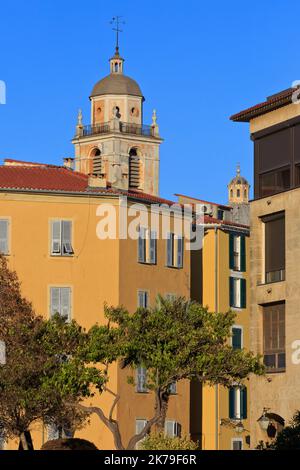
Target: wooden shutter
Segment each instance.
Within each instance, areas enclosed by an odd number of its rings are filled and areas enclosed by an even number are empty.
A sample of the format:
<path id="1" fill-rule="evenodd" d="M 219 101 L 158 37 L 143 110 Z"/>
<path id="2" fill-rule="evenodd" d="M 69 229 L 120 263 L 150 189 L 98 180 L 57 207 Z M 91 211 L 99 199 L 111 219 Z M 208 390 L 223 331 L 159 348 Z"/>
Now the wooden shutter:
<path id="1" fill-rule="evenodd" d="M 60 289 L 55 287 L 52 287 L 50 290 L 50 315 L 52 316 L 58 313 L 59 314 L 61 313 L 60 300 Z"/>
<path id="2" fill-rule="evenodd" d="M 234 419 L 236 418 L 235 413 L 235 406 L 236 392 L 235 387 L 230 387 L 229 390 L 229 417 L 230 419 Z"/>
<path id="3" fill-rule="evenodd" d="M 146 260 L 146 248 L 145 229 L 142 227 L 141 226 L 139 230 L 138 247 L 138 261 L 141 262 L 145 262 Z"/>
<path id="4" fill-rule="evenodd" d="M 73 253 L 72 244 L 72 223 L 73 222 L 64 220 L 63 222 L 62 220 L 62 250 L 63 254 L 71 254 Z"/>
<path id="5" fill-rule="evenodd" d="M 183 238 L 181 237 L 177 237 L 177 266 L 178 268 L 182 268 L 183 264 Z"/>
<path id="6" fill-rule="evenodd" d="M 150 263 L 155 264 L 156 264 L 157 256 L 157 235 L 155 231 L 151 231 L 150 234 Z"/>
<path id="7" fill-rule="evenodd" d="M 246 308 L 246 279 L 240 279 L 240 292 L 241 300 L 240 307 L 242 308 Z"/>
<path id="8" fill-rule="evenodd" d="M 140 184 L 140 160 L 138 156 L 136 155 L 130 155 L 129 158 L 129 187 L 132 188 L 138 188 Z"/>
<path id="9" fill-rule="evenodd" d="M 246 270 L 246 240 L 244 235 L 241 235 L 240 238 L 240 270 L 241 272 L 245 272 Z"/>
<path id="10" fill-rule="evenodd" d="M 285 269 L 285 217 L 283 212 L 263 217 L 262 220 L 265 224 L 265 269 L 266 273 L 271 272 L 283 270 Z"/>
<path id="11" fill-rule="evenodd" d="M 234 268 L 234 234 L 230 233 L 229 236 L 229 266 L 232 271 Z"/>
<path id="12" fill-rule="evenodd" d="M 241 419 L 247 419 L 247 389 L 246 387 L 242 387 L 240 390 L 240 407 L 241 405 L 240 415 Z"/>
<path id="13" fill-rule="evenodd" d="M 0 221 L 0 252 L 4 254 L 8 254 L 8 220 L 3 219 L 1 220 Z"/>
<path id="14" fill-rule="evenodd" d="M 167 243 L 167 266 L 172 267 L 173 265 L 173 257 L 174 239 L 174 234 L 170 233 L 168 234 Z"/>
<path id="15" fill-rule="evenodd" d="M 62 250 L 61 249 L 61 221 L 59 220 L 55 220 L 57 221 L 52 221 L 52 225 L 51 234 L 52 237 L 51 242 L 51 253 L 54 254 L 61 254 Z"/>
<path id="16" fill-rule="evenodd" d="M 233 327 L 232 330 L 232 345 L 233 349 L 241 349 L 242 347 L 242 329 L 240 328 Z"/>
<path id="17" fill-rule="evenodd" d="M 61 304 L 61 316 L 67 320 L 70 320 L 71 314 L 71 289 L 69 288 L 61 288 L 60 290 Z"/>
<path id="18" fill-rule="evenodd" d="M 231 277 L 229 279 L 229 299 L 230 307 L 234 307 L 234 279 L 235 278 Z"/>

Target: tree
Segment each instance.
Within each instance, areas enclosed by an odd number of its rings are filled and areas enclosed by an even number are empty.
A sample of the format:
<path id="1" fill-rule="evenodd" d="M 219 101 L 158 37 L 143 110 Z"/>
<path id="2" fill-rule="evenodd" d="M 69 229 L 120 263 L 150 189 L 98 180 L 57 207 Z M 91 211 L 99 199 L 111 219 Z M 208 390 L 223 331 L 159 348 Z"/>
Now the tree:
<path id="1" fill-rule="evenodd" d="M 214 313 L 194 302 L 189 302 L 182 298 L 172 301 L 159 297 L 155 307 L 147 309 L 140 308 L 133 314 L 122 308 L 105 307 L 105 315 L 108 320 L 107 326 L 94 326 L 89 333 L 90 339 L 86 359 L 92 362 L 101 362 L 107 366 L 114 361 L 120 361 L 121 367 L 134 369 L 142 364 L 147 370 L 147 388 L 155 394 L 155 409 L 151 418 L 140 433 L 131 437 L 127 446 L 128 450 L 135 448 L 136 444 L 148 434 L 153 426 L 163 427 L 168 406 L 171 384 L 184 379 L 195 379 L 202 383 L 212 384 L 220 384 L 227 387 L 233 384 L 239 384 L 251 373 L 259 375 L 265 373 L 259 357 L 243 350 L 235 350 L 227 344 L 235 316 L 233 312 Z M 121 397 L 110 390 L 105 385 L 103 389 L 114 395 L 113 405 L 107 417 L 100 407 L 89 407 L 87 411 L 96 413 L 104 424 L 109 428 L 113 435 L 116 448 L 121 450 L 125 448 L 117 421 L 113 417 L 114 410 Z"/>
<path id="2" fill-rule="evenodd" d="M 139 449 L 144 450 L 189 450 L 194 451 L 199 449 L 199 444 L 193 441 L 186 437 L 174 437 L 174 438 L 166 436 L 162 433 L 156 434 L 151 434 L 145 437 L 145 438 L 139 445 Z"/>
<path id="3" fill-rule="evenodd" d="M 276 438 L 268 447 L 269 449 L 278 450 L 300 450 L 300 411 L 297 411 L 294 415 L 289 426 L 287 426 L 278 434 Z"/>
<path id="4" fill-rule="evenodd" d="M 71 429 L 85 421 L 88 415 L 81 410 L 74 407 L 83 397 L 92 395 L 90 387 L 92 383 L 101 391 L 104 378 L 100 371 L 94 367 L 87 367 L 81 359 L 81 350 L 87 338 L 86 334 L 76 322 L 67 323 L 58 315 L 50 320 L 46 320 L 36 315 L 30 303 L 21 294 L 20 285 L 16 274 L 9 270 L 4 256 L 0 256 L 0 340 L 4 342 L 6 347 L 6 363 L 0 366 L 0 417 L 2 434 L 7 438 L 19 437 L 23 449 L 28 450 L 31 441 L 30 434 L 30 427 L 35 421 L 40 420 L 47 424 L 54 424 L 60 426 L 67 426 Z"/>

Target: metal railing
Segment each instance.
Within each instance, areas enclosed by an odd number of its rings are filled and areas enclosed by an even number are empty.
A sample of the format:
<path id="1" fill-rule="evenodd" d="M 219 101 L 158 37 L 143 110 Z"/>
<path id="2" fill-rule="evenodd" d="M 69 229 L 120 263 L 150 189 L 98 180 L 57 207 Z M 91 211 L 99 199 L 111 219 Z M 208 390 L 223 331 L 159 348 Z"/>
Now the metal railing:
<path id="1" fill-rule="evenodd" d="M 95 135 L 104 134 L 111 132 L 119 132 L 132 135 L 146 136 L 151 137 L 156 137 L 155 130 L 152 126 L 148 125 L 139 125 L 132 123 L 126 123 L 119 121 L 119 129 L 116 130 L 111 124 L 110 122 L 92 125 L 87 125 L 83 126 L 79 136 L 83 137 Z"/>

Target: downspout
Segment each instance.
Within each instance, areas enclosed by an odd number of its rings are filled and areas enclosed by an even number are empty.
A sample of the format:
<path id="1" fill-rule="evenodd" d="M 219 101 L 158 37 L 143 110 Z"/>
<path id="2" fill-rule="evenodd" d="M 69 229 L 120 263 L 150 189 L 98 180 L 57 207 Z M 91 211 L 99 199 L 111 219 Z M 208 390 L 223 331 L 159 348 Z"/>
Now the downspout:
<path id="1" fill-rule="evenodd" d="M 215 312 L 218 312 L 218 256 L 218 226 L 214 226 L 215 238 L 215 254 L 214 252 L 215 260 L 214 277 L 215 299 Z M 215 386 L 215 450 L 218 450 L 219 446 L 218 432 L 219 422 L 219 388 L 217 384 Z"/>

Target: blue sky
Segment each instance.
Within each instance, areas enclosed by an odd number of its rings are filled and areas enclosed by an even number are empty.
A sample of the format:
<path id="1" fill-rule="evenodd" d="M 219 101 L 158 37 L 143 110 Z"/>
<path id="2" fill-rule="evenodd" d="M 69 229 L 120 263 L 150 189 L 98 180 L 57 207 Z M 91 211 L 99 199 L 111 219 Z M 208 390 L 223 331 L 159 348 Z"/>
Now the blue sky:
<path id="1" fill-rule="evenodd" d="M 126 22 L 121 39 L 120 51 L 125 58 L 125 73 L 138 81 L 145 96 L 145 123 L 150 123 L 152 108 L 157 109 L 161 133 L 165 140 L 161 149 L 160 194 L 167 198 L 177 192 L 220 202 L 227 201 L 227 183 L 234 174 L 237 161 L 241 163 L 242 173 L 252 183 L 252 146 L 248 136 L 248 124 L 231 123 L 228 118 L 231 114 L 264 100 L 266 96 L 289 87 L 293 80 L 300 79 L 299 42 L 299 24 L 300 2 L 291 0 L 253 0 L 247 3 L 235 0 L 207 2 L 196 0 L 177 1 L 97 0 L 82 2 L 75 0 L 15 0 L 1 4 L 0 55 L 0 80 L 5 80 L 7 87 L 7 105 L 0 105 L 0 159 L 11 158 L 60 164 L 62 156 L 73 156 L 72 140 L 78 107 L 83 109 L 85 123 L 89 123 L 89 94 L 95 82 L 108 73 L 108 59 L 113 52 L 115 39 L 109 22 L 113 15 L 124 15 Z"/>

